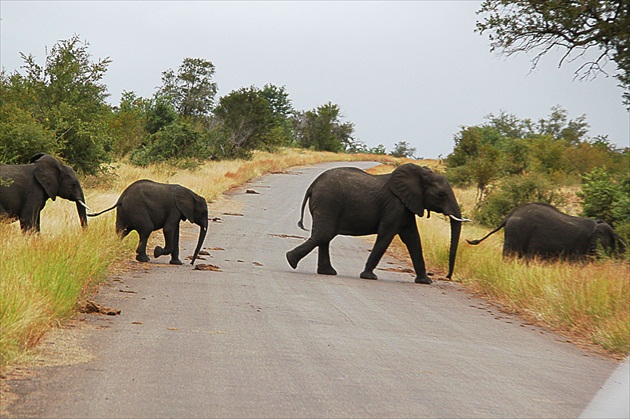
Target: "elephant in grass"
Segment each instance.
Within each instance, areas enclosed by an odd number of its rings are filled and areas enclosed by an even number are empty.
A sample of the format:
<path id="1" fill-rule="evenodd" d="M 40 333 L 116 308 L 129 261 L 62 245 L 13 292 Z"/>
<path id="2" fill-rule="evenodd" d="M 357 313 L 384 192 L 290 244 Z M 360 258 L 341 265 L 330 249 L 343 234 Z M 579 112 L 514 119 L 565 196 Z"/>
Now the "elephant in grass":
<path id="1" fill-rule="evenodd" d="M 517 207 L 508 214 L 499 226 L 482 238 L 477 240 L 467 240 L 469 244 L 476 245 L 501 229 L 505 228 L 504 237 L 503 256 L 514 255 L 518 257 L 529 259 L 536 257 L 547 259 L 561 259 L 578 260 L 595 253 L 599 245 L 606 251 L 612 250 L 621 253 L 625 251 L 626 246 L 622 239 L 616 234 L 610 225 L 604 222 L 564 214 L 551 205 L 544 203 L 527 203 Z"/>
<path id="2" fill-rule="evenodd" d="M 150 260 L 146 253 L 147 242 L 151 233 L 162 228 L 165 239 L 165 247 L 156 246 L 154 253 L 155 258 L 164 255 L 171 255 L 170 264 L 179 265 L 183 264 L 179 258 L 179 231 L 180 221 L 189 221 L 200 226 L 200 231 L 196 248 L 192 258 L 191 265 L 195 262 L 206 236 L 208 224 L 208 209 L 206 200 L 189 189 L 179 185 L 158 183 L 150 180 L 138 180 L 127 187 L 123 192 L 114 206 L 98 213 L 87 215 L 93 217 L 117 208 L 116 231 L 123 238 L 135 229 L 139 235 L 139 244 L 136 250 L 136 260 L 146 263 Z"/>
<path id="3" fill-rule="evenodd" d="M 303 229 L 304 210 L 307 200 L 312 218 L 312 229 L 310 239 L 285 254 L 290 265 L 294 270 L 302 258 L 318 246 L 318 274 L 337 275 L 330 261 L 329 243 L 338 234 L 356 236 L 377 234 L 377 238 L 360 277 L 366 279 L 378 279 L 373 272 L 393 238 L 398 234 L 408 249 L 416 274 L 415 283 L 429 284 L 433 281 L 428 278 L 415 216 L 423 216 L 426 210 L 429 217 L 431 211 L 441 213 L 450 217 L 451 231 L 448 278 L 452 277 L 462 222 L 469 221 L 461 218 L 461 211 L 452 189 L 445 177 L 427 168 L 410 163 L 400 166 L 388 175 L 371 175 L 360 169 L 351 167 L 330 169 L 316 178 L 306 191 L 301 208 L 301 219 L 297 225 Z"/>
<path id="4" fill-rule="evenodd" d="M 77 175 L 73 169 L 52 156 L 43 153 L 39 153 L 30 158 L 29 164 L 10 165 L 0 164 L 0 218 L 5 217 L 19 220 L 22 232 L 35 231 L 40 232 L 40 213 L 49 198 L 55 201 L 58 196 L 65 199 L 75 202 L 81 225 L 86 228 L 87 224 L 85 197 Z"/>

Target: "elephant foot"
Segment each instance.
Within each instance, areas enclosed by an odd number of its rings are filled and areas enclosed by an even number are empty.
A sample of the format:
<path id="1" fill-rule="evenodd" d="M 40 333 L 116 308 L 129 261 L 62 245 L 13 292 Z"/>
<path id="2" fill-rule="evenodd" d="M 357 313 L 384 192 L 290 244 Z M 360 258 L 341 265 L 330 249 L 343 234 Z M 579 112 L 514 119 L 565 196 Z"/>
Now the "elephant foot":
<path id="1" fill-rule="evenodd" d="M 286 258 L 290 266 L 294 269 L 296 269 L 298 264 L 299 260 L 294 254 L 293 251 L 290 251 L 286 253 Z"/>
<path id="2" fill-rule="evenodd" d="M 150 260 L 150 259 L 146 254 L 144 255 L 136 255 L 136 260 L 140 262 L 149 262 Z"/>
<path id="3" fill-rule="evenodd" d="M 376 274 L 375 274 L 371 271 L 365 271 L 360 274 L 360 278 L 364 279 L 377 280 L 378 278 Z"/>
<path id="4" fill-rule="evenodd" d="M 169 264 L 176 265 L 181 265 L 183 264 L 181 260 L 177 259 L 174 259 L 170 260 Z"/>
<path id="5" fill-rule="evenodd" d="M 431 284 L 433 281 L 429 278 L 426 276 L 422 277 L 416 277 L 415 279 L 415 283 L 424 284 Z"/>
<path id="6" fill-rule="evenodd" d="M 317 271 L 318 274 L 327 275 L 337 275 L 337 271 L 331 266 L 327 267 L 318 268 Z"/>
<path id="7" fill-rule="evenodd" d="M 162 255 L 163 248 L 160 246 L 156 246 L 154 250 L 154 258 L 157 258 Z"/>

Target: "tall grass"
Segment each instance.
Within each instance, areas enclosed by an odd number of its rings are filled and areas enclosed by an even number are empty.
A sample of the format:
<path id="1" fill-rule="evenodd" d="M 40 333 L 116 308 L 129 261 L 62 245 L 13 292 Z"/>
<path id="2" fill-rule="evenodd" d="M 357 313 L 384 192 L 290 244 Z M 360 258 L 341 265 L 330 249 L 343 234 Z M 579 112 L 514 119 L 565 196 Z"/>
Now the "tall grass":
<path id="1" fill-rule="evenodd" d="M 535 323 L 545 325 L 578 341 L 596 344 L 615 356 L 624 356 L 630 352 L 630 264 L 624 260 L 593 260 L 581 263 L 533 261 L 528 262 L 514 258 L 502 258 L 503 233 L 499 232 L 476 246 L 468 245 L 463 239 L 477 239 L 485 235 L 490 229 L 468 223 L 463 226 L 453 279 L 462 283 L 475 292 L 485 296 L 502 305 L 505 310 L 518 314 Z M 447 273 L 450 232 L 450 222 L 443 217 L 434 215 L 429 219 L 416 219 L 422 240 L 424 257 L 429 268 L 443 274 Z M 455 188 L 455 193 L 465 214 L 474 207 L 475 191 Z M 408 260 L 407 250 L 398 238 L 393 244 L 390 251 L 396 257 Z M 381 173 L 392 171 L 391 167 L 384 166 L 375 172 Z"/>
<path id="2" fill-rule="evenodd" d="M 4 369 L 40 340 L 50 327 L 73 314 L 78 306 L 77 301 L 85 297 L 107 274 L 112 267 L 124 260 L 132 259 L 138 236 L 132 235 L 121 241 L 115 234 L 114 212 L 90 219 L 88 229 L 80 229 L 74 203 L 59 199 L 54 202 L 49 201 L 41 215 L 41 234 L 22 236 L 18 223 L 0 222 L 0 241 L 2 252 L 0 259 L 0 369 Z M 298 150 L 282 150 L 275 154 L 259 152 L 250 160 L 211 162 L 190 170 L 182 170 L 166 165 L 157 165 L 141 168 L 121 162 L 115 170 L 103 177 L 86 179 L 83 183 L 87 203 L 96 211 L 112 206 L 126 187 L 134 181 L 145 178 L 165 183 L 179 183 L 193 190 L 211 201 L 227 190 L 266 173 L 283 170 L 289 167 L 327 161 L 379 159 L 383 161 L 397 160 L 387 156 L 346 155 Z"/>

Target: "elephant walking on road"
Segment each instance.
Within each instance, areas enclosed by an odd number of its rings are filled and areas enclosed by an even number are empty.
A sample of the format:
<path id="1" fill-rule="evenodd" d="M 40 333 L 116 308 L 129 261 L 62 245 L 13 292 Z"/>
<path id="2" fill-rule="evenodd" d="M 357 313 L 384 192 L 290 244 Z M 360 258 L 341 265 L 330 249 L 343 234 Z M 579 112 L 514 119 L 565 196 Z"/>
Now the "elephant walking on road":
<path id="1" fill-rule="evenodd" d="M 29 164 L 12 165 L 0 164 L 0 218 L 5 217 L 18 219 L 23 233 L 30 231 L 40 232 L 40 214 L 48 199 L 55 201 L 57 196 L 75 202 L 81 225 L 85 227 L 87 223 L 85 197 L 76 173 L 70 166 L 65 165 L 52 156 L 43 153 L 39 153 L 30 158 Z"/>
<path id="2" fill-rule="evenodd" d="M 170 264 L 181 265 L 179 257 L 179 235 L 180 221 L 189 221 L 200 226 L 200 231 L 197 246 L 193 255 L 191 265 L 195 262 L 206 236 L 208 224 L 208 209 L 206 200 L 189 189 L 179 185 L 158 183 L 150 180 L 138 180 L 125 189 L 114 206 L 95 214 L 88 214 L 88 216 L 97 216 L 110 210 L 117 209 L 116 222 L 116 232 L 124 237 L 134 230 L 139 234 L 139 244 L 136 250 L 136 260 L 143 262 L 148 262 L 149 258 L 146 253 L 147 242 L 151 233 L 162 228 L 165 239 L 165 247 L 156 246 L 154 253 L 155 258 L 164 255 L 171 255 Z"/>
<path id="3" fill-rule="evenodd" d="M 452 276 L 462 221 L 460 209 L 452 189 L 445 177 L 435 173 L 428 168 L 409 163 L 400 166 L 389 175 L 371 175 L 357 168 L 335 168 L 322 173 L 310 186 L 306 192 L 302 205 L 299 226 L 304 229 L 303 224 L 304 208 L 308 200 L 313 222 L 310 239 L 285 254 L 290 265 L 294 270 L 302 258 L 318 247 L 318 273 L 332 275 L 337 273 L 330 263 L 329 243 L 338 234 L 356 236 L 377 234 L 376 241 L 360 277 L 366 279 L 378 279 L 373 272 L 393 238 L 398 234 L 408 249 L 416 274 L 415 282 L 428 284 L 432 282 L 427 276 L 420 238 L 415 218 L 431 211 L 442 213 L 451 218 L 451 236 L 448 278 Z"/>
<path id="4" fill-rule="evenodd" d="M 467 240 L 471 245 L 476 245 L 501 229 L 505 227 L 505 236 L 503 250 L 503 256 L 513 255 L 524 258 L 540 257 L 544 259 L 566 258 L 572 260 L 584 258 L 589 254 L 594 254 L 600 244 L 604 250 L 611 250 L 624 253 L 626 245 L 614 231 L 610 225 L 604 222 L 564 214 L 551 205 L 544 203 L 529 203 L 518 206 L 509 213 L 499 226 L 482 238 L 477 240 Z"/>

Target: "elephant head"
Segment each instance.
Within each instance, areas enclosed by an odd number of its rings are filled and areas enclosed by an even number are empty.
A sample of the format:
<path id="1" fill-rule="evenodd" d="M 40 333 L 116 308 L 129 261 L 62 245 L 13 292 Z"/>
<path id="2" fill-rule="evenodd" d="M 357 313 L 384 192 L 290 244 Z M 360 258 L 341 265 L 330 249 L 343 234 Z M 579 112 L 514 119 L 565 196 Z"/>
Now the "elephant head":
<path id="1" fill-rule="evenodd" d="M 208 207 L 205 199 L 186 188 L 179 187 L 175 193 L 175 202 L 177 207 L 181 213 L 183 221 L 188 220 L 200 226 L 200 231 L 197 245 L 192 258 L 191 265 L 195 262 L 206 236 L 208 225 Z"/>
<path id="2" fill-rule="evenodd" d="M 71 167 L 63 164 L 55 158 L 47 154 L 39 153 L 30 158 L 30 163 L 35 163 L 34 175 L 35 179 L 41 186 L 50 199 L 55 200 L 57 196 L 75 202 L 82 227 L 87 227 L 87 220 L 86 209 L 89 209 L 85 203 L 85 198 L 77 175 Z"/>
<path id="3" fill-rule="evenodd" d="M 593 229 L 589 246 L 589 251 L 594 254 L 600 244 L 604 251 L 612 251 L 620 254 L 625 252 L 626 248 L 626 244 L 624 242 L 613 229 L 609 224 L 603 221 L 597 221 Z"/>
<path id="4" fill-rule="evenodd" d="M 445 177 L 432 171 L 426 167 L 421 167 L 414 164 L 404 164 L 392 172 L 389 182 L 389 188 L 405 205 L 408 209 L 422 218 L 426 209 L 428 218 L 431 211 L 444 214 L 450 218 L 451 235 L 449 257 L 449 270 L 446 278 L 451 278 L 454 268 L 455 261 L 461 230 L 461 223 L 469 220 L 462 218 L 460 208 L 450 184 Z"/>

